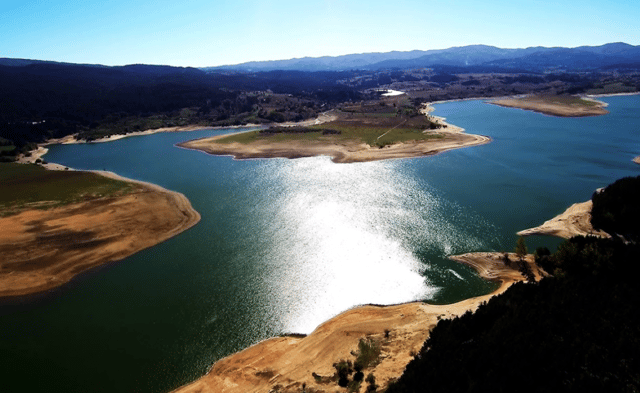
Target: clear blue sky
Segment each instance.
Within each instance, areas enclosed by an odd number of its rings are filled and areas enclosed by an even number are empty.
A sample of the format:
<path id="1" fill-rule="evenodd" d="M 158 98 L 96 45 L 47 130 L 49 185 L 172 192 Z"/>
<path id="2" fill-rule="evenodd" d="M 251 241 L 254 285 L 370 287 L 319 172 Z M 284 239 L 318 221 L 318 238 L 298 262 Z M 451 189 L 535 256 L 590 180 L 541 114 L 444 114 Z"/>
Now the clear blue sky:
<path id="1" fill-rule="evenodd" d="M 300 0 L 264 1 L 250 0 L 220 1 L 206 0 L 138 1 L 134 0 L 32 1 L 2 0 L 0 7 L 0 57 L 22 58 L 111 65 L 139 63 L 184 66 L 206 66 L 238 63 L 255 60 L 270 60 L 309 56 L 333 56 L 352 53 L 439 49 L 472 44 L 484 44 L 507 48 L 534 46 L 565 46 L 596 45 L 619 41 L 640 45 L 640 4 L 638 0 L 598 1 L 591 0 L 481 1 L 432 0 L 422 1 L 396 0 L 376 1 Z"/>

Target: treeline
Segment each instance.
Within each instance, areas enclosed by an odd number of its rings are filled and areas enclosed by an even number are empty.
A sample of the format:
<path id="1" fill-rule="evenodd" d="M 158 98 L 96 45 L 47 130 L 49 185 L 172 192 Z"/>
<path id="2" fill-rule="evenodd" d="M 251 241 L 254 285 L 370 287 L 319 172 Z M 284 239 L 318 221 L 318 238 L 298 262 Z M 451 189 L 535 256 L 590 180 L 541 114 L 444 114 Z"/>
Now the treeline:
<path id="1" fill-rule="evenodd" d="M 247 122 L 287 121 L 310 117 L 335 103 L 361 98 L 354 88 L 336 82 L 346 76 L 342 73 L 332 72 L 307 73 L 294 71 L 245 74 L 225 73 L 209 73 L 193 68 L 139 65 L 112 67 L 48 63 L 36 63 L 19 66 L 0 66 L 0 137 L 10 141 L 19 150 L 28 143 L 80 132 L 90 139 L 92 135 L 104 136 L 109 129 L 113 129 L 112 133 L 130 132 L 149 123 L 158 126 L 182 125 L 186 120 L 205 125 L 229 125 Z M 276 107 L 261 99 L 261 92 L 290 97 L 286 103 Z"/>
<path id="2" fill-rule="evenodd" d="M 468 313 L 457 319 L 440 321 L 419 353 L 407 367 L 401 378 L 390 386 L 387 392 L 554 392 L 638 392 L 640 387 L 640 288 L 636 283 L 640 273 L 640 245 L 617 238 L 607 239 L 576 237 L 562 243 L 553 255 L 543 248 L 536 252 L 536 262 L 554 275 L 535 284 L 516 284 L 503 294 L 493 298 L 473 314 Z M 628 190 L 630 180 L 623 180 L 622 186 L 608 187 L 602 196 L 612 192 L 611 200 L 615 200 Z M 613 220 L 613 233 L 621 233 L 624 224 Z M 638 207 L 640 201 L 637 197 L 622 203 Z M 635 177 L 636 186 L 640 179 Z"/>
<path id="3" fill-rule="evenodd" d="M 603 230 L 609 233 L 621 235 L 627 239 L 632 240 L 636 242 L 640 241 L 640 176 L 636 177 L 629 177 L 620 179 L 608 186 L 601 192 L 595 192 L 592 197 L 593 205 L 591 222 L 594 228 Z"/>

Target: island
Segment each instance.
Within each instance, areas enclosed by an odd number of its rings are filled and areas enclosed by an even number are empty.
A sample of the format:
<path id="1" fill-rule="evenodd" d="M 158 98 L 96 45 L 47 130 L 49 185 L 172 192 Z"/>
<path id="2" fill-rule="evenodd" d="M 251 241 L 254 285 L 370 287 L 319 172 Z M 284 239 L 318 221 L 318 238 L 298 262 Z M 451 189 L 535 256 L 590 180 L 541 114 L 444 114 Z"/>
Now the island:
<path id="1" fill-rule="evenodd" d="M 268 339 L 216 362 L 205 376 L 194 382 L 177 389 L 173 393 L 211 393 L 216 392 L 235 393 L 276 391 L 284 393 L 344 391 L 339 385 L 338 368 L 359 362 L 365 366 L 362 371 L 367 374 L 375 374 L 375 383 L 381 387 L 380 391 L 401 375 L 406 366 L 420 350 L 431 331 L 441 319 L 453 319 L 477 308 L 492 297 L 505 292 L 512 284 L 525 280 L 518 268 L 526 264 L 538 280 L 547 275 L 534 262 L 533 255 L 528 255 L 522 260 L 514 253 L 470 253 L 450 258 L 475 268 L 480 276 L 501 284 L 492 293 L 447 305 L 435 305 L 419 302 L 387 306 L 368 305 L 355 308 L 342 313 L 318 326 L 309 336 L 287 336 Z M 511 262 L 505 263 L 505 254 Z M 361 381 L 363 388 L 366 382 Z"/>
<path id="2" fill-rule="evenodd" d="M 389 96 L 370 102 L 346 105 L 323 115 L 314 121 L 300 125 L 276 126 L 270 128 L 204 138 L 181 143 L 177 146 L 203 151 L 215 155 L 230 155 L 238 159 L 263 158 L 296 158 L 326 155 L 331 157 L 334 162 L 341 163 L 363 162 L 399 158 L 421 157 L 452 149 L 483 144 L 490 142 L 490 137 L 465 133 L 463 129 L 446 123 L 445 119 L 429 115 L 433 108 L 427 104 L 420 108 L 412 104 L 408 98 L 401 96 Z"/>
<path id="3" fill-rule="evenodd" d="M 528 110 L 544 114 L 561 117 L 574 117 L 597 116 L 609 113 L 605 108 L 608 104 L 591 98 L 566 95 L 534 95 L 530 96 L 505 98 L 488 102 L 499 106 Z"/>
<path id="4" fill-rule="evenodd" d="M 106 263 L 121 260 L 141 250 L 157 244 L 190 228 L 201 219 L 184 195 L 147 183 L 130 180 L 108 172 L 88 172 L 69 170 L 49 170 L 35 164 L 1 163 L 0 168 L 0 181 L 2 188 L 0 199 L 0 253 L 3 257 L 0 266 L 0 297 L 19 296 L 45 291 L 65 284 L 79 274 Z"/>

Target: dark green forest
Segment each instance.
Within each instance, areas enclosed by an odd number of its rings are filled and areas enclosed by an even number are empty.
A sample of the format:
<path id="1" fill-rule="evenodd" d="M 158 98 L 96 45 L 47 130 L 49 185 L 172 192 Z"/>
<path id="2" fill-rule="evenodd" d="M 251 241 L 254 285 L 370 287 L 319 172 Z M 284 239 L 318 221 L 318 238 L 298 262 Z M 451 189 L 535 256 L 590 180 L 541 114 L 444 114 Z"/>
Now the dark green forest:
<path id="1" fill-rule="evenodd" d="M 89 140 L 112 134 L 130 132 L 152 128 L 193 124 L 208 126 L 224 126 L 277 121 L 301 120 L 313 117 L 337 103 L 359 98 L 360 94 L 353 88 L 336 82 L 352 75 L 348 72 L 322 72 L 276 71 L 257 73 L 208 73 L 198 69 L 163 66 L 134 65 L 118 67 L 48 63 L 35 63 L 22 66 L 0 66 L 0 141 L 3 146 L 15 146 L 14 150 L 8 148 L 0 149 L 0 155 L 14 155 L 31 149 L 35 143 L 76 133 L 81 137 Z"/>
<path id="2" fill-rule="evenodd" d="M 536 251 L 536 262 L 554 275 L 535 283 L 519 283 L 479 308 L 475 314 L 468 313 L 456 319 L 440 321 L 419 353 L 407 367 L 403 376 L 389 387 L 388 393 L 408 392 L 640 392 L 640 287 L 637 283 L 640 272 L 640 245 L 615 236 L 611 239 L 576 237 L 563 242 L 553 254 L 542 248 Z M 624 233 L 626 238 L 638 233 L 638 222 L 617 221 L 619 212 L 637 211 L 640 200 L 627 192 L 640 186 L 640 177 L 622 179 L 594 196 L 593 222 L 604 222 L 609 233 Z"/>
<path id="3" fill-rule="evenodd" d="M 640 227 L 638 224 L 640 221 L 640 182 L 638 178 L 629 177 L 620 179 L 605 188 L 604 192 L 595 192 L 592 198 L 593 203 L 591 224 L 597 229 L 601 229 L 609 233 L 615 233 L 621 235 L 627 239 L 637 242 L 640 240 Z"/>

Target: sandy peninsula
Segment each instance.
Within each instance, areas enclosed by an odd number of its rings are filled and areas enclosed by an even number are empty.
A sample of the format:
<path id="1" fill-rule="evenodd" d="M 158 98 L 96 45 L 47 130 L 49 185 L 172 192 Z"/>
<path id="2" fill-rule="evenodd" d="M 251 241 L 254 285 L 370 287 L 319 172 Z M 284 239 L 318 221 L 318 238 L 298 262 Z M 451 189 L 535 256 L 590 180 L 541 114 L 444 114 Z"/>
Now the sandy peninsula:
<path id="1" fill-rule="evenodd" d="M 638 164 L 640 164 L 640 156 L 638 156 L 634 158 L 633 161 L 634 162 Z"/>
<path id="2" fill-rule="evenodd" d="M 448 150 L 490 143 L 491 139 L 487 136 L 468 134 L 462 128 L 446 123 L 445 119 L 431 116 L 435 121 L 444 126 L 437 130 L 438 139 L 418 140 L 410 140 L 391 144 L 383 147 L 373 146 L 361 141 L 348 139 L 325 137 L 314 140 L 307 139 L 299 140 L 274 141 L 267 138 L 249 143 L 234 142 L 228 143 L 220 142 L 231 135 L 222 135 L 194 140 L 178 144 L 178 146 L 189 149 L 199 150 L 214 155 L 230 155 L 237 159 L 268 158 L 296 158 L 320 156 L 330 156 L 333 162 L 342 163 L 364 162 L 390 159 L 419 157 L 436 154 Z M 312 124 L 316 125 L 326 123 L 329 128 L 335 117 L 327 115 L 323 118 L 318 119 Z M 427 105 L 421 112 L 426 115 L 433 109 Z M 383 137 L 394 129 L 389 129 L 381 132 L 379 137 Z"/>
<path id="3" fill-rule="evenodd" d="M 0 297 L 25 295 L 44 291 L 64 284 L 80 273 L 106 263 L 120 260 L 141 250 L 157 244 L 195 225 L 200 219 L 199 213 L 194 210 L 185 196 L 151 184 L 130 180 L 108 172 L 97 172 L 103 176 L 135 183 L 134 191 L 118 196 L 95 198 L 45 210 L 36 208 L 24 209 L 16 214 L 0 218 L 0 253 L 3 257 L 0 266 Z"/>
<path id="4" fill-rule="evenodd" d="M 488 102 L 500 106 L 528 110 L 544 114 L 561 117 L 576 117 L 597 116 L 609 113 L 605 108 L 607 104 L 592 98 L 584 97 L 544 96 L 528 96 L 524 97 L 506 98 Z"/>
<path id="5" fill-rule="evenodd" d="M 399 377 L 408 363 L 419 351 L 430 332 L 440 319 L 457 317 L 470 310 L 474 311 L 479 305 L 494 296 L 503 292 L 512 284 L 524 278 L 514 267 L 507 267 L 502 260 L 503 253 L 472 253 L 451 258 L 476 268 L 483 278 L 501 282 L 499 288 L 491 294 L 470 299 L 448 305 L 432 305 L 418 302 L 389 306 L 362 306 L 347 311 L 318 326 L 311 334 L 305 337 L 279 337 L 266 340 L 216 362 L 205 376 L 176 390 L 181 393 L 194 393 L 223 392 L 228 393 L 267 392 L 272 391 L 298 393 L 304 388 L 306 392 L 345 392 L 335 381 L 329 381 L 335 371 L 332 364 L 342 359 L 353 361 L 358 342 L 361 338 L 368 337 L 382 342 L 382 352 L 379 363 L 372 368 L 364 370 L 365 374 L 374 373 L 377 384 L 384 388 L 391 381 Z M 545 274 L 537 269 L 530 254 L 526 260 L 538 278 Z M 510 254 L 512 262 L 518 260 L 514 254 Z M 364 382 L 359 392 L 366 390 Z M 313 372 L 319 377 L 314 379 Z"/>
<path id="6" fill-rule="evenodd" d="M 595 236 L 608 238 L 610 235 L 603 231 L 594 229 L 591 223 L 591 212 L 593 204 L 591 200 L 574 204 L 561 214 L 545 222 L 540 226 L 520 231 L 516 234 L 523 236 L 536 235 L 544 235 L 555 236 L 567 239 L 576 236 Z"/>

